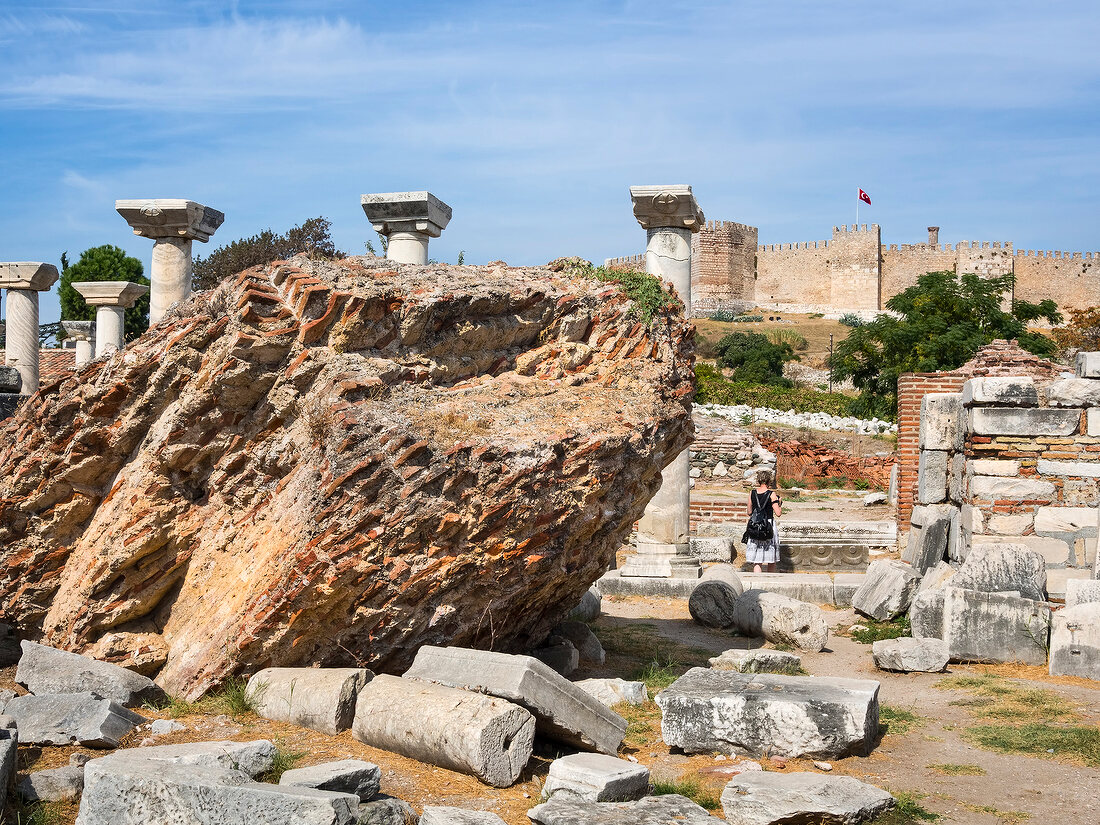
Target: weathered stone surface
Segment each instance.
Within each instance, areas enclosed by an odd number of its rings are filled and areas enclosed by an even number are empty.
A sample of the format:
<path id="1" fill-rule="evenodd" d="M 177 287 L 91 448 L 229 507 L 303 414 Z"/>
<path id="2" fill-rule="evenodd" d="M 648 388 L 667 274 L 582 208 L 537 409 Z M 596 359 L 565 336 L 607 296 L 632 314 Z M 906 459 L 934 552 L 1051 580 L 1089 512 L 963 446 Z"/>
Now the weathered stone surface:
<path id="1" fill-rule="evenodd" d="M 547 640 L 545 646 L 532 650 L 529 655 L 545 664 L 552 670 L 564 677 L 568 676 L 578 668 L 580 663 L 580 653 L 570 640 L 552 634 Z"/>
<path id="2" fill-rule="evenodd" d="M 880 560 L 870 563 L 864 584 L 853 594 L 852 605 L 855 610 L 864 615 L 879 621 L 895 618 L 907 611 L 921 583 L 921 574 L 909 564 L 891 560 Z"/>
<path id="3" fill-rule="evenodd" d="M 591 622 L 598 618 L 601 612 L 602 598 L 600 591 L 594 588 L 589 588 L 583 595 L 576 607 L 571 610 L 567 616 L 568 620 L 584 622 Z"/>
<path id="4" fill-rule="evenodd" d="M 588 750 L 596 750 L 613 755 L 617 752 L 626 728 L 625 720 L 583 691 L 531 657 L 465 649 L 424 646 L 419 651 L 406 677 L 482 692 L 518 703 L 535 714 L 540 734 Z"/>
<path id="5" fill-rule="evenodd" d="M 79 797 L 84 785 L 84 767 L 63 766 L 65 767 L 38 771 L 27 775 L 17 786 L 16 791 L 25 801 L 66 801 Z"/>
<path id="6" fill-rule="evenodd" d="M 1076 354 L 1075 367 L 1075 372 L 1078 377 L 1085 378 L 1100 378 L 1100 352 L 1080 352 Z"/>
<path id="7" fill-rule="evenodd" d="M 723 820 L 710 815 L 705 809 L 685 797 L 674 794 L 646 797 L 636 802 L 587 802 L 557 799 L 538 805 L 528 811 L 528 817 L 539 825 L 671 825 L 722 825 Z"/>
<path id="8" fill-rule="evenodd" d="M 36 695 L 53 694 L 70 694 L 92 692 L 127 707 L 139 706 L 147 701 L 155 701 L 164 697 L 164 691 L 150 679 L 123 667 L 24 640 L 21 645 L 23 651 L 16 673 L 15 680 Z"/>
<path id="9" fill-rule="evenodd" d="M 401 677 L 378 676 L 360 690 L 353 728 L 354 737 L 368 745 L 397 753 L 427 763 L 470 774 L 495 787 L 507 787 L 516 781 L 531 755 L 536 721 L 524 708 L 499 698 Z"/>
<path id="10" fill-rule="evenodd" d="M 948 476 L 949 454 L 944 451 L 922 450 L 919 456 L 918 465 L 917 502 L 922 505 L 938 504 L 946 500 L 948 493 Z"/>
<path id="11" fill-rule="evenodd" d="M 642 325 L 619 286 L 540 268 L 412 266 L 371 258 L 325 261 L 300 258 L 253 269 L 182 302 L 119 357 L 93 362 L 0 425 L 0 615 L 34 640 L 81 652 L 109 633 L 158 630 L 170 651 L 156 681 L 172 695 L 192 699 L 229 677 L 271 666 L 359 666 L 399 673 L 425 641 L 523 651 L 540 642 L 606 569 L 660 483 L 662 467 L 689 445 L 693 327 L 678 315 Z"/>
<path id="12" fill-rule="evenodd" d="M 1100 680 L 1100 602 L 1091 602 L 1068 607 L 1053 614 L 1050 639 L 1049 674 L 1054 675 L 1067 675 Z"/>
<path id="13" fill-rule="evenodd" d="M 1073 543 L 1072 539 L 1058 538 L 1047 536 L 1033 535 L 1018 535 L 974 536 L 972 540 L 972 546 L 985 545 L 992 545 L 996 546 L 1011 545 L 1022 547 L 1042 557 L 1048 569 L 1048 576 L 1051 568 L 1060 567 L 1065 567 L 1069 560 Z"/>
<path id="14" fill-rule="evenodd" d="M 610 707 L 620 702 L 626 702 L 633 705 L 644 704 L 648 698 L 647 690 L 645 684 L 639 681 L 629 681 L 618 678 L 593 678 L 573 682 L 575 686 L 580 688 L 606 706 Z"/>
<path id="15" fill-rule="evenodd" d="M 209 741 L 145 747 L 139 751 L 141 759 L 155 762 L 215 769 L 236 770 L 251 778 L 255 778 L 271 769 L 276 755 L 276 748 L 270 740 L 241 741 Z"/>
<path id="16" fill-rule="evenodd" d="M 145 749 L 125 751 L 89 762 L 85 767 L 85 784 L 76 825 L 148 825 L 152 823 L 215 823 L 222 825 L 319 825 L 354 825 L 359 801 L 355 796 L 292 786 L 273 785 L 250 781 L 244 773 L 229 769 L 150 761 L 144 757 Z"/>
<path id="17" fill-rule="evenodd" d="M 381 770 L 377 764 L 355 759 L 347 759 L 283 771 L 279 781 L 279 785 L 290 785 L 313 788 L 321 790 L 353 794 L 362 802 L 370 801 L 380 790 Z"/>
<path id="18" fill-rule="evenodd" d="M 355 668 L 267 668 L 250 677 L 246 691 L 252 702 L 257 715 L 270 719 L 289 722 L 333 735 L 350 728 L 353 720 L 358 692 L 374 675 L 368 670 Z"/>
<path id="19" fill-rule="evenodd" d="M 876 641 L 872 644 L 872 653 L 875 666 L 883 670 L 903 672 L 940 672 L 944 670 L 949 660 L 947 645 L 939 638 L 923 638 L 903 637 Z"/>
<path id="20" fill-rule="evenodd" d="M 1094 379 L 1074 378 L 1055 380 L 1047 388 L 1047 395 L 1048 403 L 1054 407 L 1086 407 L 1100 404 L 1100 381 Z"/>
<path id="21" fill-rule="evenodd" d="M 155 719 L 149 728 L 154 736 L 165 735 L 184 730 L 186 726 L 174 720 L 166 719 Z"/>
<path id="22" fill-rule="evenodd" d="M 819 607 L 783 596 L 751 588 L 735 601 L 732 613 L 732 628 L 742 635 L 762 637 L 775 644 L 788 644 L 803 650 L 814 652 L 822 650 L 828 641 L 828 625 Z"/>
<path id="23" fill-rule="evenodd" d="M 975 408 L 970 411 L 969 419 L 970 431 L 978 435 L 1065 436 L 1075 434 L 1080 423 L 1080 413 L 1076 410 L 1066 410 L 1047 408 L 1024 409 L 1014 408 Z"/>
<path id="24" fill-rule="evenodd" d="M 970 492 L 974 499 L 989 501 L 1006 500 L 1035 500 L 1046 501 L 1053 500 L 1055 496 L 1055 487 L 1052 482 L 1039 479 L 1025 478 L 1012 478 L 997 476 L 973 476 L 970 481 Z"/>
<path id="25" fill-rule="evenodd" d="M 601 643 L 594 633 L 586 624 L 576 621 L 565 621 L 555 627 L 552 633 L 563 637 L 573 644 L 578 653 L 580 664 L 593 665 L 604 665 L 606 655 Z"/>
<path id="26" fill-rule="evenodd" d="M 645 796 L 648 790 L 650 771 L 643 765 L 603 754 L 579 753 L 558 758 L 551 763 L 543 788 L 543 799 L 561 798 L 597 802 L 609 802 L 633 800 Z"/>
<path id="27" fill-rule="evenodd" d="M 1081 604 L 1100 603 L 1100 580 L 1090 579 L 1068 579 L 1066 583 L 1066 592 L 1065 603 L 1067 607 L 1073 607 Z"/>
<path id="28" fill-rule="evenodd" d="M 69 694 L 25 695 L 11 700 L 4 709 L 5 714 L 15 719 L 21 744 L 56 745 L 60 746 L 78 744 L 86 747 L 105 748 L 118 748 L 119 741 L 137 725 L 146 722 L 145 718 L 110 700 L 89 693 Z"/>
<path id="29" fill-rule="evenodd" d="M 420 825 L 506 825 L 503 819 L 498 815 L 489 811 L 471 810 L 446 806 L 425 806 L 420 819 Z"/>
<path id="30" fill-rule="evenodd" d="M 1066 534 L 1088 536 L 1096 536 L 1098 521 L 1097 507 L 1064 507 L 1044 506 L 1037 509 L 1034 517 L 1033 526 L 1035 533 L 1042 535 L 1061 535 Z"/>
<path id="31" fill-rule="evenodd" d="M 1059 475 L 1086 478 L 1100 478 L 1100 462 L 1080 461 L 1065 461 L 1040 458 L 1037 462 L 1037 469 L 1040 474 L 1047 475 Z"/>
<path id="32" fill-rule="evenodd" d="M 730 627 L 734 622 L 734 604 L 745 590 L 733 566 L 728 564 L 717 564 L 705 570 L 698 584 L 691 593 L 688 602 L 689 613 L 695 621 L 707 627 L 718 628 Z"/>
<path id="33" fill-rule="evenodd" d="M 949 505 L 930 505 L 913 507 L 908 543 L 901 559 L 921 573 L 934 566 L 948 555 L 950 549 L 957 541 L 959 526 L 959 508 Z"/>
<path id="34" fill-rule="evenodd" d="M 947 645 L 950 660 L 956 662 L 1021 662 L 1027 664 L 1046 664 L 1046 649 L 1051 620 L 1051 609 L 1040 601 L 948 586 L 943 589 L 943 627 L 940 636 Z"/>
<path id="35" fill-rule="evenodd" d="M 667 744 L 691 752 L 719 751 L 724 753 L 747 752 L 754 755 L 836 757 L 851 753 L 868 753 L 878 731 L 879 704 L 878 699 L 879 682 L 831 677 L 806 677 L 740 673 L 695 667 L 655 697 L 662 711 L 662 737 Z"/>
<path id="36" fill-rule="evenodd" d="M 709 665 L 716 670 L 731 670 L 741 673 L 772 673 L 792 675 L 797 674 L 801 669 L 801 656 L 791 653 L 759 648 L 750 650 L 732 649 L 725 651 L 717 657 L 709 658 Z"/>
<path id="37" fill-rule="evenodd" d="M 969 589 L 989 593 L 1008 591 L 1019 591 L 1024 598 L 1041 601 L 1046 598 L 1046 562 L 1041 554 L 1023 545 L 1017 544 L 983 542 L 975 544 L 951 581 L 952 587 Z"/>
<path id="38" fill-rule="evenodd" d="M 5 714 L 0 716 L 0 791 L 5 791 L 10 787 L 12 780 L 15 775 L 17 766 L 18 733 L 15 719 Z"/>
<path id="39" fill-rule="evenodd" d="M 736 543 L 734 538 L 723 536 L 691 536 L 689 540 L 689 549 L 690 555 L 701 562 L 707 562 L 730 563 L 734 556 Z"/>
<path id="40" fill-rule="evenodd" d="M 369 802 L 360 804 L 358 808 L 356 825 L 418 825 L 419 819 L 412 806 L 404 800 L 382 794 Z"/>
<path id="41" fill-rule="evenodd" d="M 918 592 L 941 587 L 949 582 L 954 575 L 956 571 L 955 567 L 945 561 L 941 561 L 937 565 L 930 569 L 922 576 Z"/>
<path id="42" fill-rule="evenodd" d="M 928 393 L 921 400 L 919 440 L 919 449 L 924 450 L 934 450 L 951 451 L 961 449 L 966 427 L 963 418 L 962 397 L 959 393 Z"/>
<path id="43" fill-rule="evenodd" d="M 909 614 L 912 636 L 916 638 L 943 638 L 944 614 L 944 589 L 943 586 L 920 591 L 914 599 Z"/>
<path id="44" fill-rule="evenodd" d="M 19 393 L 22 385 L 22 378 L 18 370 L 14 367 L 6 365 L 0 365 L 0 393 L 9 394 Z"/>
<path id="45" fill-rule="evenodd" d="M 970 462 L 971 472 L 976 475 L 999 476 L 1006 476 L 1013 477 L 1018 475 L 1020 464 L 1019 460 L 1001 459 L 975 459 Z"/>
<path id="46" fill-rule="evenodd" d="M 117 665 L 145 676 L 154 676 L 167 661 L 169 648 L 161 635 L 153 632 L 136 633 L 132 632 L 116 632 L 106 634 L 87 650 L 85 654 L 97 660 Z"/>
<path id="47" fill-rule="evenodd" d="M 731 825 L 778 825 L 782 823 L 813 823 L 817 825 L 856 825 L 873 819 L 897 805 L 894 797 L 887 792 L 851 777 L 841 776 L 827 776 L 811 773 L 746 772 L 735 777 L 722 791 L 721 800 L 727 823 Z"/>
<path id="48" fill-rule="evenodd" d="M 964 385 L 961 396 L 962 403 L 967 407 L 980 406 L 1034 407 L 1039 404 L 1038 391 L 1032 378 L 1020 376 L 992 376 L 969 379 Z"/>

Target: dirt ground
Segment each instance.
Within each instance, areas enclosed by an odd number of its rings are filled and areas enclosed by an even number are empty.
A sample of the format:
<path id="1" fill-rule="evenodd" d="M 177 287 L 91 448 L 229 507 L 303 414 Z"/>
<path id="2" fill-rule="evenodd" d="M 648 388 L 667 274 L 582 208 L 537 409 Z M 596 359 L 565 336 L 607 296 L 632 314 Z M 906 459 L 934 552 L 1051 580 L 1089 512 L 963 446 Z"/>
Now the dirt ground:
<path id="1" fill-rule="evenodd" d="M 841 522 L 864 521 L 894 521 L 895 515 L 887 503 L 866 506 L 862 500 L 871 490 L 815 489 L 800 487 L 797 492 L 790 490 L 780 490 L 783 500 L 783 518 L 795 521 L 836 521 Z M 724 481 L 715 482 L 698 479 L 692 491 L 692 497 L 711 499 L 726 499 L 748 503 L 749 491 Z"/>
<path id="2" fill-rule="evenodd" d="M 765 318 L 778 317 L 781 321 L 769 321 L 742 323 L 719 322 L 706 319 L 695 319 L 698 340 L 702 346 L 703 357 L 707 357 L 704 342 L 716 343 L 724 336 L 734 332 L 749 332 L 764 333 L 773 329 L 793 330 L 806 338 L 808 348 L 797 353 L 805 365 L 819 368 L 823 367 L 829 348 L 829 336 L 833 336 L 834 345 L 845 338 L 852 329 L 834 320 L 823 318 L 813 318 L 805 314 L 788 313 L 772 310 L 757 309 L 746 314 L 761 315 Z"/>
<path id="3" fill-rule="evenodd" d="M 874 669 L 868 646 L 834 634 L 826 652 L 802 655 L 805 669 L 811 674 L 876 679 L 881 683 L 881 704 L 913 712 L 921 719 L 905 734 L 888 731 L 870 756 L 833 760 L 833 772 L 857 777 L 895 792 L 909 792 L 927 809 L 942 816 L 941 821 L 979 825 L 1030 821 L 1078 825 L 1097 825 L 1096 792 L 1100 785 L 1100 769 L 1048 758 L 996 754 L 967 744 L 962 734 L 973 721 L 969 708 L 951 703 L 967 696 L 963 691 L 935 689 L 943 674 L 890 674 Z M 233 716 L 211 710 L 199 713 L 187 712 L 174 716 L 186 730 L 155 738 L 154 745 L 189 741 L 271 739 L 296 768 L 343 758 L 361 758 L 382 766 L 382 792 L 411 802 L 418 811 L 426 805 L 448 805 L 496 812 L 510 825 L 530 825 L 525 812 L 537 802 L 550 760 L 570 751 L 543 741 L 518 783 L 507 789 L 491 789 L 469 776 L 430 766 L 361 744 L 347 732 L 335 737 L 245 714 Z M 606 665 L 572 675 L 636 677 L 656 665 L 668 680 L 724 650 L 761 644 L 694 624 L 683 600 L 633 597 L 605 597 L 603 615 L 592 625 L 609 651 Z M 648 765 L 657 779 L 695 779 L 716 799 L 729 777 L 728 768 L 737 758 L 671 753 L 660 739 L 660 713 L 652 702 L 638 708 L 618 706 L 631 723 L 620 755 Z M 1100 685 L 1073 679 L 1051 679 L 1039 668 L 1001 668 L 1015 684 L 1048 689 L 1078 708 L 1085 724 L 1100 725 Z M 74 751 L 100 755 L 89 749 L 20 747 L 20 774 L 65 765 Z M 765 770 L 815 770 L 808 760 L 762 760 Z M 975 765 L 981 776 L 942 776 L 929 765 Z M 850 609 L 827 612 L 832 625 L 845 628 L 857 620 Z M 76 820 L 75 804 L 54 811 L 56 825 L 68 825 Z M 999 672 L 997 667 L 951 667 L 951 674 Z M 13 667 L 0 672 L 0 688 L 15 688 Z M 122 746 L 137 747 L 149 731 L 135 731 Z M 171 713 L 138 709 L 151 719 L 171 717 Z"/>

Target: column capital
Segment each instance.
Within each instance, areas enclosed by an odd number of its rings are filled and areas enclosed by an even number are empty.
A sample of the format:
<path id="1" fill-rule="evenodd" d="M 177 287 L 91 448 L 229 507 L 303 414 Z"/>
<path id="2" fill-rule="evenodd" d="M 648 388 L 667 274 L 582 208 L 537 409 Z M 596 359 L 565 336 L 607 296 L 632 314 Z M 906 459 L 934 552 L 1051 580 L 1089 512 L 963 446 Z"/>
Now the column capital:
<path id="1" fill-rule="evenodd" d="M 149 292 L 148 286 L 125 281 L 94 281 L 90 282 L 72 282 L 72 287 L 84 297 L 86 303 L 91 306 L 115 306 L 127 309 L 132 308 L 138 299 Z"/>
<path id="2" fill-rule="evenodd" d="M 0 288 L 17 290 L 48 291 L 59 278 L 59 273 L 54 265 L 40 262 L 5 262 L 0 264 Z"/>
<path id="3" fill-rule="evenodd" d="M 224 220 L 224 213 L 187 199 L 125 199 L 115 201 L 116 211 L 126 220 L 136 235 L 156 240 L 165 239 L 179 239 L 208 241 Z"/>
<path id="4" fill-rule="evenodd" d="M 65 332 L 67 337 L 76 341 L 94 341 L 95 321 L 62 320 L 61 324 Z"/>
<path id="5" fill-rule="evenodd" d="M 386 237 L 395 232 L 415 232 L 432 237 L 439 237 L 448 224 L 452 216 L 452 208 L 427 191 L 365 194 L 361 196 L 361 205 L 374 230 Z"/>
<path id="6" fill-rule="evenodd" d="M 692 192 L 691 185 L 680 185 L 668 185 L 630 186 L 630 192 L 634 214 L 640 225 L 646 230 L 662 227 L 685 228 L 698 233 L 703 226 L 705 218 Z"/>

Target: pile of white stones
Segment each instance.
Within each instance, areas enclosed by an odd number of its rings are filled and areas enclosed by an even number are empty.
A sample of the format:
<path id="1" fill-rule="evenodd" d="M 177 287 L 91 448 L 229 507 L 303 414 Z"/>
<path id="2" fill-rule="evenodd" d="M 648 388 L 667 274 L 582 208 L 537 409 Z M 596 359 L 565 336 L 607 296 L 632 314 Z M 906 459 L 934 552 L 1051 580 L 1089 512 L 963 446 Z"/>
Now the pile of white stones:
<path id="1" fill-rule="evenodd" d="M 854 417 L 836 416 L 821 412 L 809 413 L 798 413 L 793 410 L 784 411 L 747 405 L 731 405 L 701 404 L 694 407 L 696 413 L 720 417 L 740 423 L 752 420 L 781 424 L 793 427 L 830 431 L 852 432 L 871 435 L 897 432 L 897 425 L 892 423 L 874 418 L 867 420 Z"/>

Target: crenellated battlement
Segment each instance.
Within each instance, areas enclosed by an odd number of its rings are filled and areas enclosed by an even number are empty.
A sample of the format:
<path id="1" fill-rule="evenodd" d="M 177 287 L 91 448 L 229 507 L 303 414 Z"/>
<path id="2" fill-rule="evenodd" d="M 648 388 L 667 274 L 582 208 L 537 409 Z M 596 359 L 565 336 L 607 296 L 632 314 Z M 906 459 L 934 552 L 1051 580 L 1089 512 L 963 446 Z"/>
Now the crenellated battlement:
<path id="1" fill-rule="evenodd" d="M 1067 258 L 1071 259 L 1097 261 L 1100 260 L 1100 252 L 1071 252 L 1034 250 L 1016 250 L 1014 254 L 1018 257 L 1051 258 Z"/>
<path id="2" fill-rule="evenodd" d="M 879 224 L 859 224 L 835 226 L 832 228 L 834 239 L 841 235 L 859 233 L 871 233 L 880 231 Z"/>
<path id="3" fill-rule="evenodd" d="M 743 233 L 756 233 L 758 228 L 736 222 L 730 221 L 707 220 L 702 231 L 716 232 L 731 231 L 731 230 Z"/>

